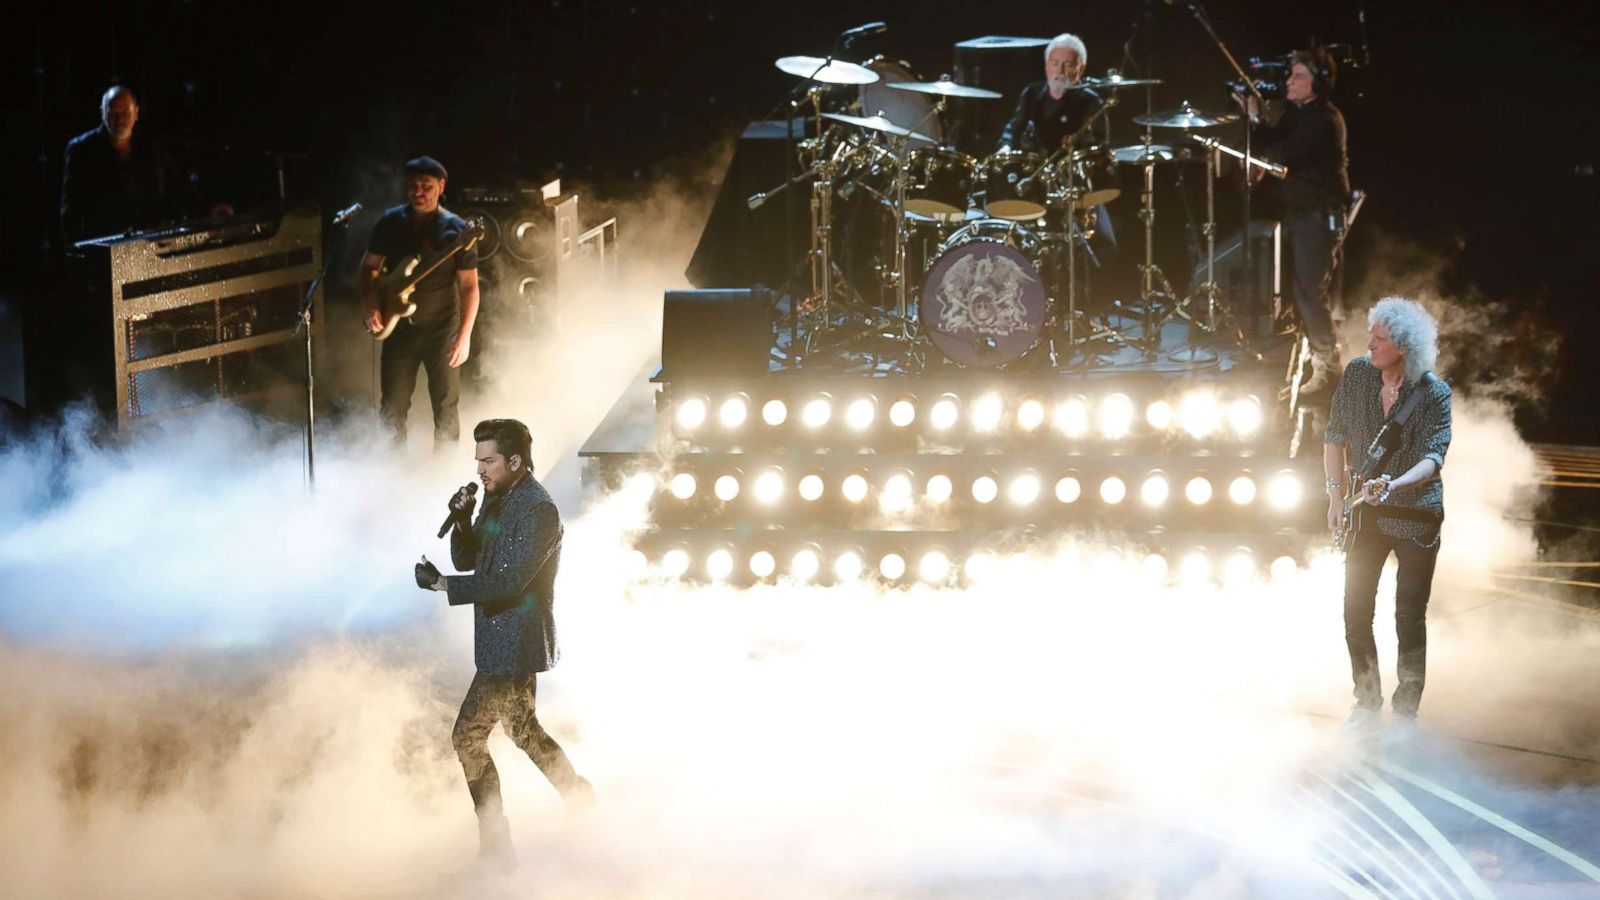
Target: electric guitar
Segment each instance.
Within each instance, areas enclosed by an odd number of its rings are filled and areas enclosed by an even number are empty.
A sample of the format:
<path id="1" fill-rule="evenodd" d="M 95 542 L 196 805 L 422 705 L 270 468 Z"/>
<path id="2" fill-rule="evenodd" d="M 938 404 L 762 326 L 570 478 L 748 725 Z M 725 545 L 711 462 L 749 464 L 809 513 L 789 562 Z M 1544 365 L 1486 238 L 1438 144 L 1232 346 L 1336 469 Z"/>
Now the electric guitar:
<path id="1" fill-rule="evenodd" d="M 1353 547 L 1357 536 L 1364 523 L 1364 516 L 1361 508 L 1369 502 L 1361 489 L 1362 481 L 1359 477 L 1352 477 L 1347 493 L 1343 500 L 1340 524 L 1333 534 L 1333 547 L 1341 553 L 1348 554 Z"/>
<path id="2" fill-rule="evenodd" d="M 402 319 L 414 314 L 418 306 L 410 299 L 419 282 L 457 254 L 474 246 L 485 234 L 484 222 L 472 218 L 458 235 L 428 256 L 415 255 L 396 261 L 380 274 L 371 287 L 382 322 L 380 329 L 373 333 L 374 338 L 381 341 L 389 337 Z"/>

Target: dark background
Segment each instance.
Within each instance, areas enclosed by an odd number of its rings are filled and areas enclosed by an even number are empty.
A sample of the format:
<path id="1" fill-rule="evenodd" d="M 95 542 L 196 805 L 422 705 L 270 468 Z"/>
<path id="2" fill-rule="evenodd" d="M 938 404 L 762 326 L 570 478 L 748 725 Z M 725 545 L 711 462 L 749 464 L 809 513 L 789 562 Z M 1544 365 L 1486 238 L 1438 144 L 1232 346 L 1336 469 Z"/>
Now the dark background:
<path id="1" fill-rule="evenodd" d="M 792 84 L 771 66 L 779 55 L 826 52 L 839 30 L 873 19 L 887 20 L 891 31 L 857 46 L 857 59 L 880 52 L 909 61 L 927 78 L 952 70 L 954 42 L 988 34 L 1043 36 L 1073 30 L 1087 41 L 1091 75 L 1113 66 L 1163 77 L 1154 105 L 1221 106 L 1225 63 L 1187 12 L 1158 2 L 917 2 L 761 4 L 723 0 L 658 4 L 588 0 L 440 4 L 234 3 L 135 0 L 34 6 L 10 28 L 7 146 L 11 214 L 0 218 L 8 292 L 44 267 L 58 240 L 55 214 L 63 143 L 97 123 L 99 94 L 114 80 L 132 85 L 141 97 L 144 127 L 193 146 L 207 193 L 247 207 L 273 190 L 264 149 L 288 153 L 289 193 L 334 208 L 359 198 L 372 207 L 393 203 L 397 162 L 425 152 L 447 162 L 453 187 L 541 181 L 557 173 L 622 198 L 667 178 L 694 180 L 748 119 L 767 113 Z M 1587 350 L 1596 325 L 1596 180 L 1596 100 L 1600 15 L 1594 4 L 1444 2 L 1370 3 L 1365 36 L 1356 22 L 1361 2 L 1245 3 L 1211 0 L 1211 20 L 1241 60 L 1319 41 L 1365 44 L 1372 65 L 1345 76 L 1335 97 L 1349 122 L 1353 181 L 1372 195 L 1352 246 L 1352 303 L 1369 301 L 1365 271 L 1439 267 L 1440 284 L 1451 297 L 1484 310 L 1472 369 L 1475 379 L 1517 384 L 1519 426 L 1536 438 L 1600 443 L 1600 423 L 1588 411 L 1589 384 L 1600 383 L 1600 355 Z"/>

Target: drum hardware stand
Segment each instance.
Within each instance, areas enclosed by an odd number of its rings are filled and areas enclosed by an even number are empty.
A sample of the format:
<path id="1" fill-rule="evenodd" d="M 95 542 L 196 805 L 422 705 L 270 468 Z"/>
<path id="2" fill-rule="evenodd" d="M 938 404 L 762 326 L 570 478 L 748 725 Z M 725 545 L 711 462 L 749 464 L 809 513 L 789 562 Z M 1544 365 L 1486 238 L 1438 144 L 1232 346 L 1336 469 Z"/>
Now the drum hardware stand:
<path id="1" fill-rule="evenodd" d="M 1153 255 L 1155 158 L 1153 148 L 1153 132 L 1147 127 L 1144 135 L 1145 157 L 1140 211 L 1138 216 L 1144 227 L 1144 261 L 1141 265 L 1141 315 L 1144 333 L 1140 336 L 1146 358 L 1155 356 L 1160 344 L 1160 321 L 1153 312 L 1156 301 L 1171 303 L 1175 300 L 1175 293 L 1163 271 L 1155 264 Z M 1161 286 L 1157 290 L 1157 280 Z"/>
<path id="2" fill-rule="evenodd" d="M 1091 320 L 1089 333 L 1080 337 L 1077 330 L 1079 313 L 1077 306 L 1077 248 L 1080 241 L 1084 241 L 1086 252 L 1091 252 L 1080 227 L 1078 202 L 1082 192 L 1076 181 L 1076 134 L 1067 138 L 1060 153 L 1065 152 L 1068 160 L 1064 193 L 1068 202 L 1065 228 L 1067 245 L 1067 347 L 1073 348 L 1101 340 L 1108 340 L 1131 346 L 1130 341 L 1120 332 L 1109 327 L 1095 328 Z M 1050 339 L 1050 360 L 1053 367 L 1059 366 L 1058 351 L 1053 333 Z M 1103 114 L 1115 103 L 1114 99 L 1105 104 L 1096 116 Z M 1051 163 L 1047 163 L 1038 170 L 1043 173 Z M 1092 127 L 1093 119 L 1085 127 Z"/>
<path id="3" fill-rule="evenodd" d="M 1217 327 L 1217 286 L 1215 282 L 1215 172 L 1218 161 L 1214 147 L 1198 135 L 1193 135 L 1208 147 L 1206 158 L 1206 220 L 1202 227 L 1206 256 L 1205 281 L 1195 287 L 1191 294 L 1173 308 L 1168 315 L 1182 317 L 1190 323 L 1186 345 L 1168 357 L 1177 362 L 1198 363 L 1215 361 L 1220 357 L 1216 351 L 1197 346 L 1196 333 L 1200 331 L 1215 335 Z M 1188 310 L 1188 305 L 1203 297 L 1205 304 L 1204 322 Z M 1236 343 L 1242 347 L 1244 336 L 1235 323 Z"/>

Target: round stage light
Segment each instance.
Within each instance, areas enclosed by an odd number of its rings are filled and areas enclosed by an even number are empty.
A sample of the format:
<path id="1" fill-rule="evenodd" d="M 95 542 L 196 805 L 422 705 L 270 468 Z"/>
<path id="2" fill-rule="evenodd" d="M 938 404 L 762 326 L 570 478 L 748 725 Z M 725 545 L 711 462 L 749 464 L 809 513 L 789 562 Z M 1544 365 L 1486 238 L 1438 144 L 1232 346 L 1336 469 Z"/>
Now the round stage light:
<path id="1" fill-rule="evenodd" d="M 910 508 L 913 501 L 913 492 L 911 480 L 905 473 L 896 473 L 888 478 L 884 483 L 880 496 L 881 502 L 885 510 L 892 512 L 900 512 Z"/>
<path id="2" fill-rule="evenodd" d="M 798 485 L 798 494 L 805 500 L 809 502 L 818 500 L 822 496 L 824 489 L 823 479 L 817 474 L 809 474 L 802 477 Z"/>
<path id="3" fill-rule="evenodd" d="M 1169 563 L 1165 556 L 1159 553 L 1150 553 L 1144 557 L 1140 565 L 1140 574 L 1150 582 L 1159 583 L 1163 582 L 1167 579 L 1169 572 Z"/>
<path id="4" fill-rule="evenodd" d="M 1285 555 L 1274 558 L 1269 569 L 1272 580 L 1277 581 L 1285 580 L 1295 575 L 1298 571 L 1298 564 L 1293 557 Z"/>
<path id="5" fill-rule="evenodd" d="M 750 572 L 757 578 L 764 579 L 769 577 L 776 571 L 776 560 L 772 553 L 762 550 L 752 554 L 749 563 Z"/>
<path id="6" fill-rule="evenodd" d="M 832 403 L 828 398 L 820 397 L 807 402 L 802 411 L 802 422 L 808 428 L 817 429 L 827 424 L 831 418 L 832 412 Z"/>
<path id="7" fill-rule="evenodd" d="M 1210 580 L 1211 574 L 1211 561 L 1203 549 L 1196 549 L 1185 555 L 1180 565 L 1180 578 L 1184 581 L 1190 583 L 1202 583 Z"/>
<path id="8" fill-rule="evenodd" d="M 726 549 L 718 548 L 707 557 L 706 568 L 708 575 L 712 580 L 719 581 L 725 580 L 731 575 L 733 567 L 733 558 L 731 552 Z"/>
<path id="9" fill-rule="evenodd" d="M 734 500 L 740 492 L 740 484 L 738 478 L 732 475 L 722 475 L 715 480 L 713 488 L 715 496 L 721 501 L 726 502 Z"/>
<path id="10" fill-rule="evenodd" d="M 635 549 L 628 552 L 624 569 L 625 575 L 631 579 L 636 579 L 642 576 L 648 569 L 648 558 L 642 551 Z"/>
<path id="11" fill-rule="evenodd" d="M 1236 505 L 1247 505 L 1255 500 L 1256 492 L 1256 485 L 1253 479 L 1248 476 L 1241 475 L 1233 480 L 1229 485 L 1228 492 L 1230 498 Z"/>
<path id="12" fill-rule="evenodd" d="M 1042 403 L 1035 399 L 1026 399 L 1017 408 L 1016 419 L 1018 427 L 1025 432 L 1033 432 L 1043 423 L 1045 416 L 1045 409 Z"/>
<path id="13" fill-rule="evenodd" d="M 901 579 L 906 571 L 905 558 L 896 553 L 889 553 L 881 558 L 879 565 L 879 572 L 886 580 L 895 581 Z"/>
<path id="14" fill-rule="evenodd" d="M 762 407 L 762 419 L 768 426 L 777 426 L 782 424 L 787 420 L 788 412 L 787 404 L 783 400 L 777 399 L 772 399 L 765 402 Z"/>
<path id="15" fill-rule="evenodd" d="M 670 577 L 681 578 L 688 570 L 690 562 L 688 552 L 681 548 L 675 548 L 662 555 L 662 571 Z"/>
<path id="16" fill-rule="evenodd" d="M 964 568 L 965 574 L 968 581 L 975 584 L 982 583 L 993 578 L 998 568 L 998 559 L 994 554 L 987 551 L 977 551 L 968 556 Z"/>
<path id="17" fill-rule="evenodd" d="M 689 398 L 684 400 L 678 405 L 675 415 L 676 422 L 683 430 L 693 430 L 698 428 L 704 423 L 707 413 L 707 406 L 705 400 L 698 398 Z"/>
<path id="18" fill-rule="evenodd" d="M 1165 400 L 1157 400 L 1147 405 L 1146 416 L 1146 421 L 1154 429 L 1158 431 L 1164 431 L 1171 427 L 1174 420 L 1175 414 L 1171 404 Z"/>
<path id="19" fill-rule="evenodd" d="M 1053 426 L 1067 437 L 1074 438 L 1082 437 L 1087 431 L 1089 424 L 1089 408 L 1087 403 L 1082 397 L 1072 397 L 1057 405 L 1053 414 Z"/>
<path id="20" fill-rule="evenodd" d="M 764 504 L 771 504 L 777 502 L 781 498 L 783 490 L 783 478 L 781 472 L 775 469 L 762 473 L 757 479 L 754 486 L 754 493 L 757 500 Z"/>
<path id="21" fill-rule="evenodd" d="M 1247 550 L 1242 548 L 1230 554 L 1223 565 L 1222 574 L 1223 583 L 1230 586 L 1238 586 L 1248 583 L 1256 577 L 1256 569 L 1253 557 Z"/>
<path id="22" fill-rule="evenodd" d="M 1157 474 L 1152 474 L 1144 480 L 1141 486 L 1140 494 L 1142 502 L 1148 507 L 1159 507 L 1167 501 L 1170 491 L 1169 483 L 1163 475 Z"/>
<path id="23" fill-rule="evenodd" d="M 1230 427 L 1239 437 L 1250 437 L 1260 430 L 1263 419 L 1261 406 L 1258 398 L 1252 396 L 1234 399 L 1229 405 L 1227 415 Z"/>
<path id="24" fill-rule="evenodd" d="M 853 473 L 844 479 L 841 486 L 842 495 L 851 503 L 860 503 L 867 495 L 869 487 L 867 480 L 862 475 Z"/>
<path id="25" fill-rule="evenodd" d="M 803 548 L 795 553 L 791 562 L 790 573 L 793 578 L 800 581 L 809 581 L 815 578 L 820 568 L 820 558 L 816 551 L 810 548 Z"/>
<path id="26" fill-rule="evenodd" d="M 697 483 L 693 473 L 681 472 L 673 476 L 669 484 L 671 493 L 679 500 L 687 500 L 695 494 L 697 487 Z"/>
<path id="27" fill-rule="evenodd" d="M 937 430 L 943 431 L 951 428 L 956 424 L 959 414 L 957 402 L 953 396 L 947 395 L 935 402 L 930 411 L 930 423 Z"/>
<path id="28" fill-rule="evenodd" d="M 851 549 L 841 553 L 834 561 L 833 570 L 836 579 L 840 581 L 851 581 L 859 578 L 863 569 L 863 562 L 860 555 Z"/>
<path id="29" fill-rule="evenodd" d="M 731 430 L 738 428 L 744 424 L 748 416 L 748 403 L 743 396 L 734 396 L 726 399 L 719 408 L 718 417 L 723 428 Z"/>
<path id="30" fill-rule="evenodd" d="M 1304 490 L 1300 478 L 1293 471 L 1284 471 L 1274 476 L 1267 486 L 1267 498 L 1270 505 L 1277 510 L 1286 511 L 1296 508 L 1303 498 Z"/>
<path id="31" fill-rule="evenodd" d="M 1178 420 L 1184 431 L 1197 438 L 1204 438 L 1212 434 L 1220 427 L 1222 413 L 1215 397 L 1208 392 L 1196 391 L 1184 396 L 1178 409 Z"/>
<path id="32" fill-rule="evenodd" d="M 860 398 L 851 402 L 846 410 L 846 423 L 849 428 L 856 431 L 864 430 L 871 426 L 876 414 L 876 404 L 869 398 Z"/>
<path id="33" fill-rule="evenodd" d="M 931 550 L 921 557 L 919 565 L 919 576 L 923 581 L 934 584 L 941 583 L 947 580 L 951 573 L 951 564 L 947 555 L 939 550 Z"/>
<path id="34" fill-rule="evenodd" d="M 655 474 L 645 472 L 635 472 L 627 477 L 622 486 L 622 492 L 643 499 L 647 497 L 656 490 L 657 483 Z"/>
<path id="35" fill-rule="evenodd" d="M 1025 473 L 1013 479 L 1008 488 L 1008 497 L 1014 505 L 1023 506 L 1031 504 L 1037 500 L 1041 490 L 1040 478 L 1032 473 Z"/>
<path id="36" fill-rule="evenodd" d="M 1190 479 L 1185 486 L 1185 496 L 1190 503 L 1197 506 L 1207 504 L 1213 497 L 1213 486 L 1209 479 L 1202 476 L 1197 476 Z"/>
<path id="37" fill-rule="evenodd" d="M 914 403 L 907 399 L 900 399 L 892 403 L 889 412 L 889 422 L 896 427 L 907 427 L 914 421 L 916 412 Z"/>
<path id="38" fill-rule="evenodd" d="M 1113 505 L 1119 504 L 1125 499 L 1127 490 L 1126 485 L 1122 479 L 1116 476 L 1111 476 L 1103 480 L 1100 489 L 1100 497 L 1105 503 Z"/>
<path id="39" fill-rule="evenodd" d="M 942 503 L 949 500 L 953 493 L 953 483 L 949 476 L 942 474 L 937 474 L 929 478 L 925 491 L 925 496 L 930 500 L 936 503 Z"/>
<path id="40" fill-rule="evenodd" d="M 1003 417 L 1004 405 L 1001 397 L 997 394 L 991 393 L 980 398 L 974 405 L 971 415 L 974 430 L 984 433 L 992 433 L 998 428 Z"/>
<path id="41" fill-rule="evenodd" d="M 1117 439 L 1128 435 L 1131 429 L 1135 413 L 1134 406 L 1130 398 L 1120 393 L 1115 393 L 1103 399 L 1100 410 L 1099 419 L 1101 434 L 1108 439 Z"/>
<path id="42" fill-rule="evenodd" d="M 1069 504 L 1077 501 L 1081 495 L 1081 484 L 1077 478 L 1070 476 L 1065 476 L 1058 480 L 1055 487 L 1055 494 L 1059 502 Z"/>
<path id="43" fill-rule="evenodd" d="M 998 494 L 998 484 L 992 476 L 983 475 L 975 479 L 971 488 L 971 493 L 974 500 L 981 504 L 987 504 L 995 500 Z"/>

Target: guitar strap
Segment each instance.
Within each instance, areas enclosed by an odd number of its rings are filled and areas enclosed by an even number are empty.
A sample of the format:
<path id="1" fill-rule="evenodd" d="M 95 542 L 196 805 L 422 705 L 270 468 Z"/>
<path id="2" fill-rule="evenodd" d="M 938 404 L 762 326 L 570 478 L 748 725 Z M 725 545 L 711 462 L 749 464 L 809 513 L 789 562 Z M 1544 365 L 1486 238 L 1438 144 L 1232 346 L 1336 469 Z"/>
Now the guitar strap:
<path id="1" fill-rule="evenodd" d="M 1356 484 L 1364 483 L 1382 470 L 1402 442 L 1402 430 L 1420 402 L 1424 389 L 1436 379 L 1432 372 L 1423 374 L 1405 401 L 1394 408 L 1367 449 L 1363 463 L 1357 474 Z M 1433 511 L 1383 505 L 1372 509 L 1372 514 L 1385 518 L 1395 518 L 1411 520 L 1437 525 L 1441 519 Z"/>

